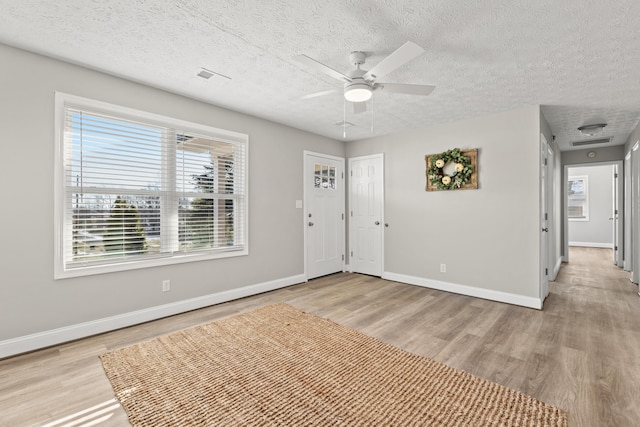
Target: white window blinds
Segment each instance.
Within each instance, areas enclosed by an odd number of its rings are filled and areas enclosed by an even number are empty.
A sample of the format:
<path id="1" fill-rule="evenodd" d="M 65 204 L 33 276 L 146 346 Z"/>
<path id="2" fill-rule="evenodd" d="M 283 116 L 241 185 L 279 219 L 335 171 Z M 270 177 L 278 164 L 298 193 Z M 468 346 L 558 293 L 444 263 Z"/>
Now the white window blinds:
<path id="1" fill-rule="evenodd" d="M 158 260 L 182 261 L 247 254 L 247 205 L 246 182 L 247 137 L 243 135 L 57 93 L 61 136 L 59 176 L 63 196 L 59 227 L 60 273 L 86 270 L 82 274 L 141 267 L 158 264 Z"/>

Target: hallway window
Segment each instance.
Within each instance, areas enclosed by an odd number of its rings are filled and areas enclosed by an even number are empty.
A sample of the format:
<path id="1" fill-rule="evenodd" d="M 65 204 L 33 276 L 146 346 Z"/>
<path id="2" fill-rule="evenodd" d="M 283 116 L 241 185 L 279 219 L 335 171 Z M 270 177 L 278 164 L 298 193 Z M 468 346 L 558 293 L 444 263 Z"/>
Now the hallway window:
<path id="1" fill-rule="evenodd" d="M 589 221 L 588 186 L 588 176 L 575 176 L 573 177 L 569 177 L 568 186 L 568 217 L 570 220 Z"/>

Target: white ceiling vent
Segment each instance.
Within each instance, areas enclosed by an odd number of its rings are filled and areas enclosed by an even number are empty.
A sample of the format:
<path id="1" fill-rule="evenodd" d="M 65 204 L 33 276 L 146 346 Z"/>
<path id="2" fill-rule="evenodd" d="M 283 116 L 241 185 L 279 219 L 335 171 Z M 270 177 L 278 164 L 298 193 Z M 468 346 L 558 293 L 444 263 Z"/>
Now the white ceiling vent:
<path id="1" fill-rule="evenodd" d="M 579 141 L 574 141 L 570 144 L 575 147 L 592 145 L 609 143 L 611 141 L 611 137 L 607 137 L 609 138 L 603 138 L 591 140 Z"/>
<path id="2" fill-rule="evenodd" d="M 207 80 L 211 78 L 211 77 L 215 75 L 216 76 L 221 77 L 228 80 L 231 80 L 231 77 L 229 77 L 202 67 L 200 71 L 197 74 L 197 76 Z"/>

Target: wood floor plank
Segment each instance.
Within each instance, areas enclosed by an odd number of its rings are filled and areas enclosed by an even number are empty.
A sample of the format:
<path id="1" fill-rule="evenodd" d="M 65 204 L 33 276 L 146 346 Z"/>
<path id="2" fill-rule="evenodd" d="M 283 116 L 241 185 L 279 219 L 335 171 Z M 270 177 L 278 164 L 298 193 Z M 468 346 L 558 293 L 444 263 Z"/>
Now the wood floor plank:
<path id="1" fill-rule="evenodd" d="M 340 323 L 399 347 L 431 358 L 523 392 L 569 411 L 569 426 L 636 426 L 640 417 L 640 300 L 637 286 L 630 283 L 628 275 L 611 263 L 611 249 L 571 248 L 570 263 L 563 266 L 541 311 L 418 287 L 358 274 L 340 273 L 290 287 L 119 330 L 0 361 L 0 426 L 39 426 L 58 427 L 65 424 L 79 425 L 95 422 L 103 426 L 128 425 L 125 412 L 113 399 L 113 392 L 97 356 L 107 351 L 277 302 L 286 302 L 297 308 Z"/>

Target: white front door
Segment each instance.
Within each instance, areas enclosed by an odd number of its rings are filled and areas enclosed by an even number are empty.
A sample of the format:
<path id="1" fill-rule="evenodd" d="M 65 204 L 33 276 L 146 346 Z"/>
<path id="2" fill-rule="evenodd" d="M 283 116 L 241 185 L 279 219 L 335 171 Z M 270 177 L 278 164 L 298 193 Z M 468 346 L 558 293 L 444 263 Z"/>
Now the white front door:
<path id="1" fill-rule="evenodd" d="M 349 231 L 349 244 L 350 266 L 351 271 L 376 276 L 382 276 L 383 268 L 383 254 L 384 220 L 383 208 L 384 164 L 383 153 L 374 155 L 349 159 Z"/>
<path id="2" fill-rule="evenodd" d="M 304 217 L 306 243 L 305 247 L 306 255 L 306 271 L 308 279 L 342 271 L 344 266 L 345 227 L 344 214 L 344 159 L 315 153 L 305 152 L 304 175 L 305 209 Z"/>

